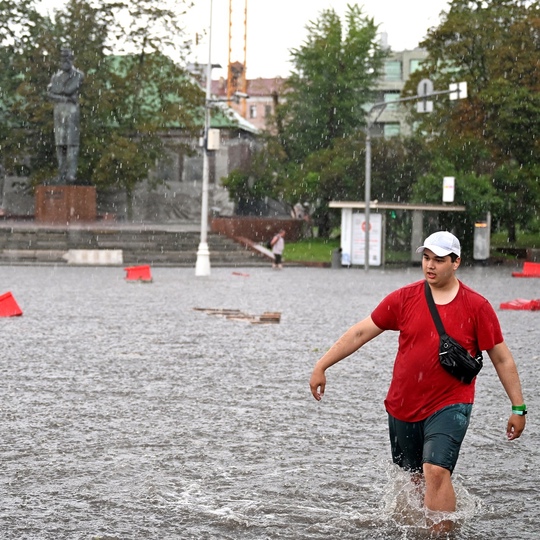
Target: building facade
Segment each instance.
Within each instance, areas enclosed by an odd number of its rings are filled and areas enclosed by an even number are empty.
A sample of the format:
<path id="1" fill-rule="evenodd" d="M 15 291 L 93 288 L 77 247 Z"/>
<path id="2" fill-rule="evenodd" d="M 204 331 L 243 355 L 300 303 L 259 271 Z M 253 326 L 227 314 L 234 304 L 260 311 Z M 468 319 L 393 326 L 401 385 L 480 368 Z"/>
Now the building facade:
<path id="1" fill-rule="evenodd" d="M 247 80 L 247 93 L 250 98 L 240 98 L 238 103 L 231 101 L 229 105 L 232 109 L 259 130 L 269 130 L 272 126 L 270 121 L 274 114 L 278 103 L 282 98 L 284 91 L 285 79 L 280 77 L 275 78 L 260 78 Z M 212 81 L 212 93 L 219 99 L 227 97 L 227 79 L 222 78 Z"/>
<path id="2" fill-rule="evenodd" d="M 393 102 L 399 99 L 405 85 L 411 75 L 420 68 L 422 63 L 426 58 L 428 54 L 426 50 L 419 48 L 398 52 L 391 52 L 384 65 L 384 72 L 379 82 L 374 103 L 389 103 L 374 124 L 372 131 L 372 136 L 380 136 L 389 137 L 401 135 L 410 135 L 411 129 L 407 121 L 406 108 L 401 104 Z"/>

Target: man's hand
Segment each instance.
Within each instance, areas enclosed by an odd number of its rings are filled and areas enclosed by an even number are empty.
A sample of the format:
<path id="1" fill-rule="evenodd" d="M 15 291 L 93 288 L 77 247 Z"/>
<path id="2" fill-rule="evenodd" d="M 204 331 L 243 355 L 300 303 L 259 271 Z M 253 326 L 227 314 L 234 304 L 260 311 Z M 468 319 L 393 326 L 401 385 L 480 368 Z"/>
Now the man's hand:
<path id="1" fill-rule="evenodd" d="M 526 420 L 524 415 L 520 415 L 512 414 L 509 419 L 507 426 L 507 434 L 508 440 L 512 440 L 516 439 L 520 437 L 525 427 Z"/>
<path id="2" fill-rule="evenodd" d="M 312 373 L 310 381 L 310 386 L 313 397 L 318 401 L 322 399 L 325 390 L 326 380 L 325 372 L 319 368 L 315 367 Z"/>

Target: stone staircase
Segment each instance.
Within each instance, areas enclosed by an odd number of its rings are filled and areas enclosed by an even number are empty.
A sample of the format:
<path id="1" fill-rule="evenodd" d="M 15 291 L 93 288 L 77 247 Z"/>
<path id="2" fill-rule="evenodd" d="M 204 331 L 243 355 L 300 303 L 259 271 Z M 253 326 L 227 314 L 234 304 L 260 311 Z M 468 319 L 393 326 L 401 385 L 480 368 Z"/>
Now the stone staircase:
<path id="1" fill-rule="evenodd" d="M 200 232 L 193 230 L 169 230 L 157 227 L 124 227 L 119 226 L 63 227 L 31 226 L 33 225 L 0 226 L 0 264 L 21 264 L 42 263 L 67 264 L 65 255 L 70 250 L 123 250 L 123 265 L 149 264 L 156 266 L 166 266 L 189 267 L 195 265 L 197 251 L 200 240 Z M 231 267 L 264 266 L 269 264 L 268 259 L 262 255 L 224 236 L 209 232 L 208 239 L 211 266 Z"/>

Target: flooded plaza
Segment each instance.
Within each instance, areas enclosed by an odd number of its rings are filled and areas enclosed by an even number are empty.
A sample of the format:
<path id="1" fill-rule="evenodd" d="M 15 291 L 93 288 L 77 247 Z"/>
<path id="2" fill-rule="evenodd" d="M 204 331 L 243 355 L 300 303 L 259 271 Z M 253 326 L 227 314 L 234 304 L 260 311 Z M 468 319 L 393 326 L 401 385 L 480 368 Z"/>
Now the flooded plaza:
<path id="1" fill-rule="evenodd" d="M 256 540 L 377 539 L 392 540 L 429 538 L 406 477 L 391 465 L 384 401 L 397 345 L 397 334 L 387 332 L 329 371 L 326 398 L 317 404 L 307 386 L 314 362 L 350 325 L 369 314 L 383 296 L 400 286 L 422 278 L 420 268 L 378 270 L 295 268 L 273 271 L 269 268 L 213 268 L 211 277 L 195 277 L 194 268 L 152 268 L 153 283 L 127 283 L 120 267 L 4 266 L 0 268 L 0 294 L 11 291 L 25 315 L 0 319 L 1 427 L 1 493 L 0 539 L 6 540 L 183 539 Z M 535 411 L 539 411 L 540 312 L 499 310 L 499 304 L 516 298 L 540 298 L 540 279 L 512 279 L 510 267 L 460 268 L 458 277 L 488 298 L 498 313 L 505 338 L 516 358 L 529 411 L 527 430 L 519 441 L 509 443 L 504 435 L 511 406 L 488 358 L 480 375 L 472 420 L 455 473 L 459 524 L 450 537 L 459 540 L 537 539 L 540 528 L 539 495 L 540 444 Z M 238 309 L 250 314 L 281 312 L 280 324 L 258 324 L 212 315 L 194 308 Z"/>

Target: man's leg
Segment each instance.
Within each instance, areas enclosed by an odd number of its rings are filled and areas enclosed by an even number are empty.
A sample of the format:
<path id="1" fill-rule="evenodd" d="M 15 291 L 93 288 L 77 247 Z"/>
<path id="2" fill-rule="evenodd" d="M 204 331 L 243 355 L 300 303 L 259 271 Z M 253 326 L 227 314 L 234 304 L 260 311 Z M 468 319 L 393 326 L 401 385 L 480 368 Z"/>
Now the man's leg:
<path id="1" fill-rule="evenodd" d="M 449 470 L 429 463 L 424 463 L 423 467 L 425 480 L 425 496 L 424 500 L 426 508 L 432 511 L 441 512 L 455 512 L 456 508 L 456 495 L 451 480 L 451 474 Z"/>
<path id="2" fill-rule="evenodd" d="M 390 438 L 391 450 L 393 462 L 402 468 L 412 473 L 419 474 L 423 473 L 422 456 L 424 443 L 423 426 L 424 422 L 411 423 L 398 420 L 390 415 L 388 415 L 389 434 Z"/>
<path id="3" fill-rule="evenodd" d="M 472 408 L 472 404 L 456 404 L 444 408 L 427 419 L 425 423 L 425 439 L 423 453 L 423 469 L 425 481 L 425 493 L 424 502 L 426 509 L 430 512 L 452 513 L 456 511 L 456 496 L 451 480 L 451 476 L 459 456 L 460 448 L 468 427 Z M 444 520 L 440 521 L 434 520 L 433 531 L 444 532 L 451 530 L 454 524 L 451 520 Z"/>
<path id="4" fill-rule="evenodd" d="M 455 525 L 454 521 L 450 519 L 440 519 L 440 513 L 448 514 L 456 511 L 456 498 L 454 489 L 451 480 L 451 475 L 450 471 L 438 466 L 425 463 L 424 466 L 425 489 L 424 506 L 428 512 L 427 516 L 431 521 L 431 531 L 435 533 L 444 533 L 452 531 Z"/>

